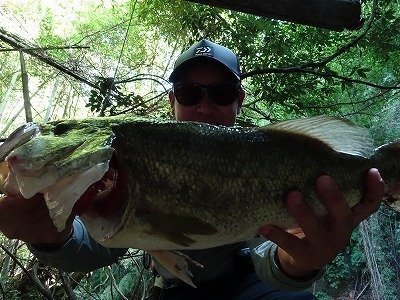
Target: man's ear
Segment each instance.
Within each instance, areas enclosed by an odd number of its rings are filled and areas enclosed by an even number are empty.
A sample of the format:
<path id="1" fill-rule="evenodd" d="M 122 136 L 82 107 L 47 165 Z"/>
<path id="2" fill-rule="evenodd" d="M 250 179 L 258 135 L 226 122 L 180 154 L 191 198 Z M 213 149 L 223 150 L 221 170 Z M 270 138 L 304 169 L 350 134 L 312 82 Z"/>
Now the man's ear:
<path id="1" fill-rule="evenodd" d="M 244 98 L 245 98 L 245 92 L 241 87 L 240 90 L 237 103 L 238 103 L 237 108 L 237 113 L 238 115 L 241 111 L 242 106 Z"/>
<path id="2" fill-rule="evenodd" d="M 175 99 L 174 92 L 171 90 L 170 90 L 168 95 L 171 109 L 172 115 L 175 115 Z"/>

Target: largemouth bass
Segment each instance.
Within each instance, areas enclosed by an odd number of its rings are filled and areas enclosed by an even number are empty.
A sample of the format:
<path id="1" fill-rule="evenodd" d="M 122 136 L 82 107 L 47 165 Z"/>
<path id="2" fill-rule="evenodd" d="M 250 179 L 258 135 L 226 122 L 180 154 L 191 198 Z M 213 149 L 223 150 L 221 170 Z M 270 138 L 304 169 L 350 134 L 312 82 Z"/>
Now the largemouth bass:
<path id="1" fill-rule="evenodd" d="M 0 147 L 0 185 L 3 194 L 20 194 L 29 199 L 39 192 L 43 194 L 56 228 L 62 230 L 70 213 L 79 214 L 91 236 L 102 245 L 109 247 L 132 247 L 148 251 L 161 250 L 203 249 L 246 240 L 254 236 L 261 225 L 272 224 L 285 228 L 293 226 L 295 222 L 285 207 L 285 194 L 294 189 L 302 191 L 307 202 L 319 216 L 326 213 L 325 207 L 313 190 L 314 182 L 319 175 L 326 174 L 333 176 L 351 207 L 361 199 L 365 174 L 372 167 L 378 168 L 385 182 L 385 193 L 392 202 L 400 196 L 400 140 L 374 149 L 372 140 L 367 130 L 340 118 L 324 116 L 286 121 L 259 128 L 227 127 L 192 122 L 160 121 L 130 116 L 65 120 L 41 124 L 28 124 L 16 130 Z"/>

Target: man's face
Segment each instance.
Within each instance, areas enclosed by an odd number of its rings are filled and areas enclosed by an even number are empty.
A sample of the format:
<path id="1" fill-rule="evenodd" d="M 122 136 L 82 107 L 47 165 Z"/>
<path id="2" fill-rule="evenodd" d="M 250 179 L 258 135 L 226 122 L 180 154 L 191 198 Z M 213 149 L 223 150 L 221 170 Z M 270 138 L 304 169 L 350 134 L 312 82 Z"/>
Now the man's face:
<path id="1" fill-rule="evenodd" d="M 177 101 L 173 92 L 170 92 L 169 97 L 172 111 L 176 119 L 180 121 L 192 121 L 229 126 L 234 125 L 237 115 L 240 111 L 244 95 L 244 91 L 240 89 L 237 99 L 231 104 L 225 106 L 217 105 L 210 100 L 208 93 L 205 92 L 199 103 L 192 106 L 183 106 Z M 182 71 L 177 78 L 177 82 L 188 83 L 194 83 L 206 86 L 217 83 L 236 83 L 232 75 L 223 67 L 217 63 L 204 61 L 202 64 L 196 64 Z"/>

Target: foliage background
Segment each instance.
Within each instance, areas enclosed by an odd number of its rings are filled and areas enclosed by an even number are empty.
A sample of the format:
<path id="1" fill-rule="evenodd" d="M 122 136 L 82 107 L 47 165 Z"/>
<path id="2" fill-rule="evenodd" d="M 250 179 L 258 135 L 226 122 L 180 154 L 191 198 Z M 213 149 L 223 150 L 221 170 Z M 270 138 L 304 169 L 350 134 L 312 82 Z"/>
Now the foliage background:
<path id="1" fill-rule="evenodd" d="M 400 136 L 399 66 L 400 50 L 400 8 L 398 0 L 363 1 L 364 26 L 356 31 L 334 32 L 176 0 L 133 1 L 123 0 L 58 1 L 6 0 L 0 3 L 0 34 L 12 33 L 32 48 L 46 48 L 35 51 L 80 76 L 86 83 L 72 77 L 25 52 L 24 57 L 29 78 L 29 104 L 34 122 L 94 115 L 111 115 L 125 112 L 170 119 L 167 95 L 170 85 L 167 80 L 176 56 L 193 43 L 204 37 L 225 45 L 239 55 L 244 75 L 243 83 L 247 96 L 243 111 L 238 120 L 239 125 L 256 126 L 291 118 L 324 114 L 342 116 L 371 129 L 377 145 L 394 140 Z M 3 299 L 37 299 L 39 294 L 56 299 L 119 299 L 140 298 L 149 279 L 149 272 L 142 270 L 141 253 L 133 253 L 116 265 L 86 274 L 66 274 L 38 264 L 21 241 L 9 241 L 3 237 L 0 243 L 3 247 L 0 284 Z M 383 206 L 380 211 L 363 224 L 352 236 L 351 244 L 328 268 L 325 277 L 314 285 L 313 290 L 319 299 L 398 299 L 400 282 L 400 239 L 399 216 Z M 20 54 L 16 51 L 0 51 L 0 137 L 5 137 L 27 120 L 22 93 L 20 62 Z M 8 44 L 0 41 L 0 50 L 11 48 Z M 62 49 L 48 49 L 45 47 L 65 47 Z"/>

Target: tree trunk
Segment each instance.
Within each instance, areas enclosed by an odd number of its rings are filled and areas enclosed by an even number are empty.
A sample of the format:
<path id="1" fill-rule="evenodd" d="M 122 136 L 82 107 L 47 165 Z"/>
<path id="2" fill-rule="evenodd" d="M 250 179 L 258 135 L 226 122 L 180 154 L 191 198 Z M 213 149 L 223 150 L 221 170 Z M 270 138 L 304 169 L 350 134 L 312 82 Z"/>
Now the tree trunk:
<path id="1" fill-rule="evenodd" d="M 65 104 L 63 110 L 62 118 L 67 118 L 65 117 L 69 116 L 69 111 L 68 113 L 71 103 L 71 102 L 73 95 L 73 89 L 71 85 L 70 87 L 67 93 L 66 92 L 66 97 Z"/>
<path id="2" fill-rule="evenodd" d="M 1 101 L 0 106 L 0 122 L 2 121 L 3 113 L 8 101 L 9 101 L 11 93 L 15 86 L 15 84 L 19 74 L 17 72 L 15 73 L 14 73 L 9 84 L 6 92 Z"/>
<path id="3" fill-rule="evenodd" d="M 46 113 L 43 121 L 46 122 L 48 122 L 51 116 L 51 112 L 54 111 L 54 104 L 56 96 L 56 93 L 58 89 L 58 87 L 60 83 L 59 77 L 57 77 L 55 81 L 55 82 L 51 95 L 49 99 L 48 106 L 46 110 Z"/>
<path id="4" fill-rule="evenodd" d="M 24 108 L 22 105 L 18 110 L 16 110 L 15 114 L 10 118 L 3 128 L 1 128 L 0 135 L 0 137 L 3 137 L 8 130 L 11 125 L 13 125 L 15 119 L 17 118 Z"/>
<path id="5" fill-rule="evenodd" d="M 24 57 L 22 51 L 19 51 L 21 68 L 21 74 L 23 91 L 23 95 L 25 112 L 26 122 L 31 122 L 33 121 L 31 107 L 29 94 L 28 75 L 26 70 L 26 66 Z"/>
<path id="6" fill-rule="evenodd" d="M 377 300 L 382 299 L 383 284 L 382 281 L 382 274 L 380 273 L 379 266 L 376 256 L 376 248 L 374 236 L 373 232 L 370 228 L 378 228 L 378 226 L 372 224 L 373 222 L 377 222 L 377 218 L 375 214 L 368 219 L 363 221 L 360 225 L 360 230 L 362 237 L 364 247 L 365 251 L 364 252 L 366 256 L 367 264 L 371 277 L 371 284 L 372 300 Z"/>

